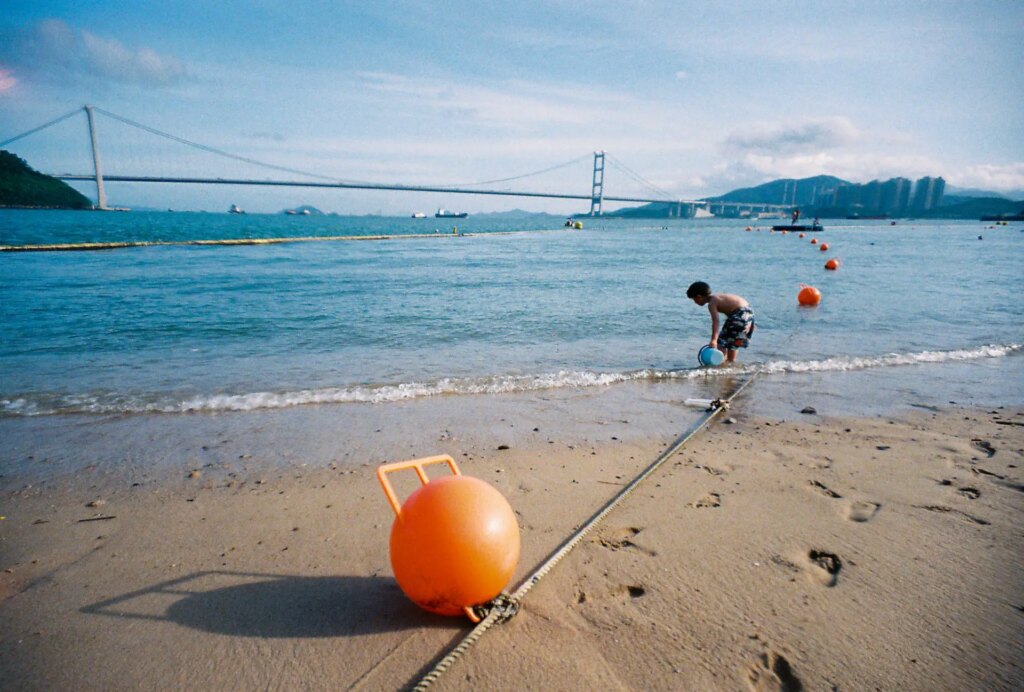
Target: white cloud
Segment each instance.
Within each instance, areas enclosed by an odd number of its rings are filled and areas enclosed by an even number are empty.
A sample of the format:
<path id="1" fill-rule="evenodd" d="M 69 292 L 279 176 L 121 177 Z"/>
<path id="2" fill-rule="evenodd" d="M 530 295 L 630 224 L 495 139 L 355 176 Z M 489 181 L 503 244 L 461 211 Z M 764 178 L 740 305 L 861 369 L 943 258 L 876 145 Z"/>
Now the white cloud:
<path id="1" fill-rule="evenodd" d="M 130 48 L 115 39 L 102 37 L 87 31 L 77 29 L 58 19 L 46 19 L 13 35 L 9 43 L 0 53 L 9 63 L 20 68 L 21 72 L 32 73 L 42 79 L 54 79 L 58 81 L 76 81 L 86 77 L 109 81 L 157 86 L 166 86 L 189 80 L 189 72 L 184 63 L 174 56 L 162 55 L 148 47 Z"/>
<path id="2" fill-rule="evenodd" d="M 1024 190 L 1024 161 L 1010 164 L 980 164 L 968 166 L 962 170 L 949 173 L 948 182 L 959 187 L 978 188 L 999 191 L 1017 191 Z"/>
<path id="3" fill-rule="evenodd" d="M 719 164 L 707 178 L 708 190 L 712 193 L 721 193 L 734 188 L 755 185 L 779 178 L 804 178 L 824 174 L 832 175 L 854 182 L 867 182 L 874 179 L 887 179 L 893 177 L 917 178 L 926 175 L 944 175 L 944 164 L 927 156 L 883 154 L 868 152 L 819 152 L 815 153 L 782 155 L 758 153 L 748 153 L 737 159 Z"/>
<path id="4" fill-rule="evenodd" d="M 790 124 L 756 125 L 746 130 L 729 135 L 723 143 L 726 148 L 735 151 L 752 151 L 778 153 L 814 152 L 819 150 L 836 148 L 856 142 L 860 136 L 860 131 L 846 118 L 837 116 L 832 118 L 816 119 Z"/>

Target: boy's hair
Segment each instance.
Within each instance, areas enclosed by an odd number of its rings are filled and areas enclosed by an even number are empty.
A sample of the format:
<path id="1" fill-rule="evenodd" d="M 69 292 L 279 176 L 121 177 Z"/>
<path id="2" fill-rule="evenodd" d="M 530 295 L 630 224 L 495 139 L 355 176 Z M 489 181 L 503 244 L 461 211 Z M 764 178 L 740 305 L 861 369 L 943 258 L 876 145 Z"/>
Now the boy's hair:
<path id="1" fill-rule="evenodd" d="M 691 284 L 687 290 L 686 296 L 691 299 L 697 296 L 707 296 L 711 294 L 710 286 L 706 282 L 698 281 Z"/>

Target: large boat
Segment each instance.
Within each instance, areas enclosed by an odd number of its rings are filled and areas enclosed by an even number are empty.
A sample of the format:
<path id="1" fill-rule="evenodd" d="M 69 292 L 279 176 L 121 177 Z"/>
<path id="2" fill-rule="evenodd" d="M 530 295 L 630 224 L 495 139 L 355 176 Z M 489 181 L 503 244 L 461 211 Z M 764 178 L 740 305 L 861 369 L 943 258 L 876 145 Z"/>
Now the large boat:
<path id="1" fill-rule="evenodd" d="M 426 214 L 422 212 L 416 212 L 412 213 L 411 218 L 419 219 L 426 218 Z"/>
<path id="2" fill-rule="evenodd" d="M 227 213 L 236 214 L 243 214 L 245 213 L 237 204 L 232 204 Z"/>
<path id="3" fill-rule="evenodd" d="M 466 218 L 469 214 L 466 212 L 454 212 L 447 210 L 443 208 L 439 208 L 435 214 L 435 218 Z"/>

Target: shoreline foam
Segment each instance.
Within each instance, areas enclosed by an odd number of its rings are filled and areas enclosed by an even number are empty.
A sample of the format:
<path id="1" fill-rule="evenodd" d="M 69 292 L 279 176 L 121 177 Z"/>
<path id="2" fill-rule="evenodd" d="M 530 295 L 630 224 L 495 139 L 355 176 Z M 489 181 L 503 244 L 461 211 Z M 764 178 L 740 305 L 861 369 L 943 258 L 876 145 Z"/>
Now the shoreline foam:
<path id="1" fill-rule="evenodd" d="M 665 369 L 650 368 L 623 372 L 602 372 L 587 370 L 568 370 L 532 375 L 503 375 L 484 377 L 447 377 L 432 381 L 280 391 L 266 391 L 237 394 L 215 394 L 177 398 L 167 395 L 134 396 L 118 393 L 49 394 L 41 396 L 20 396 L 0 399 L 0 417 L 75 414 L 131 414 L 146 413 L 173 414 L 203 412 L 246 411 L 311 405 L 360 403 L 385 404 L 442 396 L 514 394 L 563 389 L 586 389 L 636 381 L 692 380 L 719 377 L 747 376 L 755 373 L 771 375 L 842 372 L 921 365 L 933 365 L 1004 357 L 1021 352 L 1022 344 L 1010 343 L 958 349 L 885 354 L 874 356 L 840 356 L 806 361 L 776 360 L 724 369 L 693 368 Z"/>

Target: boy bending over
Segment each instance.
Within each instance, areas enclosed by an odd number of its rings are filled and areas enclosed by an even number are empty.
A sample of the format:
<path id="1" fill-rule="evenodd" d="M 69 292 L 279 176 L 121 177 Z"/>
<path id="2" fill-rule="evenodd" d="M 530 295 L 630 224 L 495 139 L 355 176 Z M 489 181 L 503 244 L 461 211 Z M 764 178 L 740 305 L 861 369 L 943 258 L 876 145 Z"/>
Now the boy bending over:
<path id="1" fill-rule="evenodd" d="M 712 293 L 708 284 L 702 281 L 692 283 L 687 291 L 687 297 L 691 299 L 699 306 L 707 305 L 711 318 L 711 333 L 710 346 L 725 352 L 727 363 L 735 362 L 738 348 L 747 348 L 751 337 L 755 329 L 754 314 L 748 302 L 742 296 L 726 293 Z M 724 326 L 720 324 L 720 312 L 726 315 Z"/>

